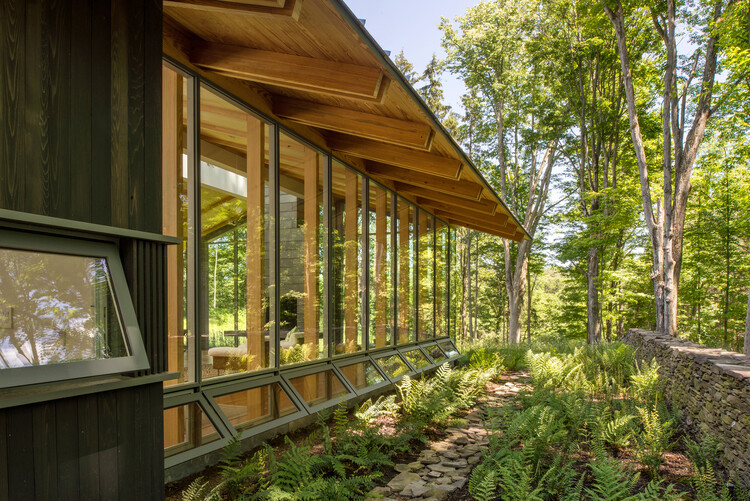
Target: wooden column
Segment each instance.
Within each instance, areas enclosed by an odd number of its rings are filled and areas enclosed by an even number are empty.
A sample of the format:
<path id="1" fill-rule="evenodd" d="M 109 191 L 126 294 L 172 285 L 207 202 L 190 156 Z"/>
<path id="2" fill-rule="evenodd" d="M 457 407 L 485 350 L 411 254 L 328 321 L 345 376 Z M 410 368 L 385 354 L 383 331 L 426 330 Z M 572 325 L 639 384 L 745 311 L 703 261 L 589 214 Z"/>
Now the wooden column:
<path id="1" fill-rule="evenodd" d="M 359 177 L 356 172 L 347 168 L 346 173 L 345 220 L 345 254 L 344 258 L 345 278 L 345 291 L 344 295 L 345 319 L 344 331 L 345 331 L 345 352 L 351 352 L 356 350 L 357 336 L 357 328 L 359 317 L 358 274 L 358 242 L 359 238 L 358 219 L 358 197 Z"/>
<path id="2" fill-rule="evenodd" d="M 182 382 L 185 371 L 184 356 L 184 332 L 183 275 L 184 271 L 183 250 L 186 243 L 183 228 L 180 194 L 184 185 L 182 166 L 183 142 L 183 107 L 182 76 L 167 68 L 162 68 L 162 234 L 179 237 L 182 244 L 166 246 L 167 268 L 167 348 L 168 370 L 181 372 L 179 379 L 166 381 L 165 386 Z M 176 444 L 181 442 L 185 436 L 184 405 L 164 412 L 164 444 Z"/>
<path id="3" fill-rule="evenodd" d="M 386 327 L 387 317 L 388 291 L 387 282 L 389 278 L 387 271 L 387 239 L 388 195 L 387 191 L 381 188 L 371 188 L 377 190 L 375 208 L 376 223 L 375 228 L 375 268 L 374 272 L 375 282 L 375 344 L 377 348 L 386 346 L 387 340 L 387 332 Z"/>
<path id="4" fill-rule="evenodd" d="M 409 239 L 410 207 L 404 203 L 399 209 L 398 213 L 399 221 L 399 276 L 398 278 L 399 294 L 398 315 L 399 313 L 398 332 L 398 344 L 409 342 L 409 323 L 412 312 L 410 301 L 410 280 L 411 268 L 409 246 Z"/>
<path id="5" fill-rule="evenodd" d="M 304 337 L 304 342 L 311 347 L 310 358 L 314 359 L 318 358 L 319 333 L 318 328 L 318 282 L 319 222 L 318 185 L 320 172 L 318 153 L 309 148 L 305 148 L 304 157 L 304 214 L 305 270 Z"/>

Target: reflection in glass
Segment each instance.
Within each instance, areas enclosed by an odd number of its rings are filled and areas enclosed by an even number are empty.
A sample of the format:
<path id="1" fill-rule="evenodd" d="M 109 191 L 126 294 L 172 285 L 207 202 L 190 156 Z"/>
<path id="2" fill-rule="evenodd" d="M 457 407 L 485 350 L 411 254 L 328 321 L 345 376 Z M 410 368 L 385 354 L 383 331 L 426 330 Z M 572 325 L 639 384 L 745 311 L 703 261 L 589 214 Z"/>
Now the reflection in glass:
<path id="1" fill-rule="evenodd" d="M 382 383 L 384 379 L 371 362 L 363 362 L 345 366 L 341 368 L 341 371 L 355 389 L 361 390 L 366 387 Z"/>
<path id="2" fill-rule="evenodd" d="M 393 258 L 391 209 L 393 202 L 393 197 L 389 191 L 377 183 L 370 181 L 369 188 L 368 231 L 369 253 L 369 310 L 370 314 L 369 327 L 369 342 L 371 348 L 381 348 L 392 344 L 393 324 Z"/>
<path id="3" fill-rule="evenodd" d="M 363 349 L 363 333 L 361 305 L 365 297 L 364 278 L 360 270 L 363 266 L 362 237 L 363 220 L 362 197 L 362 176 L 357 172 L 334 161 L 332 171 L 332 204 L 331 208 L 332 232 L 332 296 L 333 301 L 332 318 L 332 334 L 335 344 L 335 354 L 352 353 Z"/>
<path id="4" fill-rule="evenodd" d="M 291 414 L 298 410 L 286 393 L 278 383 L 272 384 L 215 397 L 214 399 L 235 429 L 240 430 L 248 429 Z"/>
<path id="5" fill-rule="evenodd" d="M 291 383 L 306 403 L 310 406 L 318 405 L 327 401 L 341 397 L 348 393 L 346 388 L 332 370 L 325 371 L 289 379 Z"/>
<path id="6" fill-rule="evenodd" d="M 375 360 L 390 378 L 396 378 L 412 371 L 399 355 L 393 355 L 379 358 Z"/>
<path id="7" fill-rule="evenodd" d="M 221 437 L 196 401 L 185 405 L 165 409 L 163 413 L 164 421 L 164 437 L 165 457 L 169 457 L 181 452 L 207 444 L 217 440 Z"/>
<path id="8" fill-rule="evenodd" d="M 193 334 L 189 328 L 185 299 L 187 291 L 188 264 L 188 211 L 191 204 L 188 199 L 188 174 L 187 128 L 193 117 L 189 117 L 187 102 L 187 79 L 167 66 L 163 66 L 162 87 L 162 234 L 179 238 L 181 244 L 166 246 L 167 266 L 166 300 L 167 304 L 167 355 L 169 371 L 180 373 L 177 379 L 164 381 L 165 386 L 195 381 L 194 350 Z"/>
<path id="9" fill-rule="evenodd" d="M 429 360 L 425 356 L 419 349 L 415 349 L 408 351 L 404 352 L 404 355 L 411 365 L 417 369 L 420 369 L 430 364 Z"/>
<path id="10" fill-rule="evenodd" d="M 450 302 L 448 282 L 450 270 L 449 263 L 449 227 L 439 220 L 436 220 L 436 264 L 435 268 L 436 272 L 435 287 L 436 308 L 435 321 L 435 333 L 436 337 L 443 337 L 448 335 L 449 323 L 449 312 Z"/>
<path id="11" fill-rule="evenodd" d="M 397 343 L 402 344 L 415 341 L 414 309 L 415 305 L 414 298 L 415 289 L 414 285 L 415 251 L 415 207 L 404 199 L 398 197 L 397 208 L 396 228 L 397 242 L 397 309 L 398 313 L 397 336 Z"/>
<path id="12" fill-rule="evenodd" d="M 435 319 L 434 268 L 435 264 L 434 217 L 420 209 L 418 223 L 419 240 L 418 244 L 419 260 L 419 270 L 418 277 L 419 291 L 418 295 L 419 305 L 418 340 L 419 341 L 435 337 Z"/>
<path id="13" fill-rule="evenodd" d="M 426 348 L 428 355 L 432 358 L 435 363 L 439 363 L 444 361 L 448 359 L 447 358 L 439 347 L 435 345 L 428 348 Z"/>
<path id="14" fill-rule="evenodd" d="M 231 373 L 258 370 L 272 366 L 274 344 L 271 340 L 273 312 L 273 295 L 270 260 L 272 243 L 269 177 L 268 126 L 202 86 L 200 101 L 200 136 L 201 140 L 200 185 L 200 233 L 196 238 L 200 247 L 200 263 L 196 285 L 200 294 L 199 309 L 203 379 Z"/>
<path id="15" fill-rule="evenodd" d="M 279 259 L 280 283 L 279 324 L 281 343 L 280 359 L 282 365 L 327 357 L 327 345 L 324 330 L 323 252 L 325 248 L 325 231 L 323 213 L 323 157 L 314 150 L 284 134 L 280 134 L 279 216 L 280 238 Z"/>
<path id="16" fill-rule="evenodd" d="M 451 342 L 447 341 L 437 343 L 444 352 L 448 358 L 452 358 L 458 356 L 459 354 L 458 350 L 454 346 Z"/>
<path id="17" fill-rule="evenodd" d="M 129 353 L 113 294 L 108 266 L 105 258 L 65 255 L 0 248 L 0 369 L 47 365 L 67 362 L 127 357 Z"/>

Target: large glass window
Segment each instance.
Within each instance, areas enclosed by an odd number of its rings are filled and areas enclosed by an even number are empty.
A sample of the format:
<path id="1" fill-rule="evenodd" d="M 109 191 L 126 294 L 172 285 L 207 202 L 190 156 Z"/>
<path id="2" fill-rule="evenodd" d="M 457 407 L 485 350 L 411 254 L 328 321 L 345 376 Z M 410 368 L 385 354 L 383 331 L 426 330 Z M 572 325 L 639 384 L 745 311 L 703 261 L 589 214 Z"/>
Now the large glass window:
<path id="1" fill-rule="evenodd" d="M 271 202 L 269 182 L 268 126 L 207 88 L 202 86 L 200 96 L 200 206 L 199 265 L 196 281 L 201 339 L 201 370 L 203 379 L 230 373 L 262 369 L 273 366 L 272 312 L 271 245 Z"/>
<path id="2" fill-rule="evenodd" d="M 341 367 L 341 372 L 356 390 L 361 390 L 367 387 L 379 384 L 385 381 L 383 377 L 371 362 L 361 362 Z"/>
<path id="3" fill-rule="evenodd" d="M 165 457 L 169 457 L 181 452 L 219 440 L 220 435 L 197 402 L 192 402 L 187 404 L 168 408 L 163 411 L 164 421 L 164 437 Z"/>
<path id="4" fill-rule="evenodd" d="M 217 404 L 233 426 L 238 430 L 245 430 L 291 414 L 298 410 L 281 386 L 277 383 L 272 384 L 214 397 Z"/>
<path id="5" fill-rule="evenodd" d="M 436 245 L 435 249 L 436 255 L 436 264 L 435 268 L 436 272 L 435 287 L 436 308 L 435 321 L 435 335 L 438 337 L 447 336 L 449 331 L 449 308 L 450 304 L 449 289 L 449 275 L 450 271 L 449 260 L 450 243 L 449 236 L 449 227 L 439 220 L 436 220 Z"/>
<path id="6" fill-rule="evenodd" d="M 297 391 L 301 397 L 310 407 L 324 403 L 341 397 L 347 394 L 347 389 L 335 373 L 331 369 L 316 373 L 292 378 L 290 382 Z"/>
<path id="7" fill-rule="evenodd" d="M 323 272 L 324 268 L 325 232 L 323 206 L 324 157 L 311 148 L 284 134 L 279 135 L 279 160 L 279 216 L 280 238 L 279 245 L 280 301 L 279 305 L 280 353 L 281 365 L 327 357 L 327 342 L 324 333 L 324 323 L 323 307 L 325 300 Z"/>
<path id="8" fill-rule="evenodd" d="M 378 364 L 390 378 L 396 378 L 404 375 L 412 371 L 399 355 L 395 354 L 394 355 L 386 356 L 375 359 Z"/>
<path id="9" fill-rule="evenodd" d="M 352 353 L 363 349 L 363 327 L 362 304 L 365 298 L 364 281 L 361 269 L 364 264 L 362 244 L 363 213 L 362 194 L 363 179 L 360 174 L 338 162 L 334 162 L 332 169 L 332 200 L 331 204 L 332 236 L 332 289 L 333 300 L 331 333 L 334 340 L 335 354 Z"/>
<path id="10" fill-rule="evenodd" d="M 394 304 L 393 287 L 393 271 L 392 220 L 393 198 L 392 194 L 382 186 L 370 180 L 369 185 L 368 225 L 369 261 L 369 343 L 371 348 L 380 348 L 393 344 L 393 308 Z"/>
<path id="11" fill-rule="evenodd" d="M 397 328 L 397 343 L 401 344 L 415 341 L 415 268 L 416 264 L 415 255 L 415 248 L 416 212 L 415 207 L 404 199 L 398 197 L 396 224 L 397 246 L 397 292 L 396 296 L 398 317 Z"/>
<path id="12" fill-rule="evenodd" d="M 419 210 L 418 230 L 419 234 L 418 250 L 419 256 L 419 290 L 418 294 L 419 308 L 418 338 L 420 341 L 435 337 L 435 274 L 434 270 L 435 266 L 435 221 L 434 217 L 423 210 Z"/>

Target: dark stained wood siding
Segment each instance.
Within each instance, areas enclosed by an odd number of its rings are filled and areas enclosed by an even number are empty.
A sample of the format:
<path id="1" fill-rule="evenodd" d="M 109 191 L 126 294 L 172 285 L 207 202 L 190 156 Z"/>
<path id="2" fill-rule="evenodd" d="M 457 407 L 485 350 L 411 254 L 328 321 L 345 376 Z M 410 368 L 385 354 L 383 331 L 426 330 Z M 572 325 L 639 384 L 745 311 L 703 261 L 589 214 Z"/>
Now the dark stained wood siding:
<path id="1" fill-rule="evenodd" d="M 26 501 L 36 499 L 75 500 L 101 499 L 114 500 L 158 500 L 164 497 L 163 454 L 161 439 L 163 426 L 161 409 L 163 396 L 161 383 L 77 397 L 0 410 L 0 501 Z M 158 413 L 146 413 L 143 409 L 159 409 Z"/>
<path id="2" fill-rule="evenodd" d="M 0 0 L 0 180 L 0 208 L 53 216 L 152 232 L 161 231 L 160 174 L 161 67 L 162 41 L 161 2 L 154 0 Z"/>

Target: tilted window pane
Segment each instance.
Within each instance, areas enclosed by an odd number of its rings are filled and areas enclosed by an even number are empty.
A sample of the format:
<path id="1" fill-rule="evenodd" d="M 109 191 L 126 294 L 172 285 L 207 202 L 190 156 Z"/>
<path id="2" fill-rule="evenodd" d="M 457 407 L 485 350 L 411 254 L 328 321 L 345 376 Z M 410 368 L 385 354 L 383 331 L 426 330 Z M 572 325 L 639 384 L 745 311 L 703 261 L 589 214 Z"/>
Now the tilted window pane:
<path id="1" fill-rule="evenodd" d="M 332 172 L 332 204 L 331 208 L 332 232 L 332 294 L 333 304 L 331 329 L 335 345 L 335 354 L 352 353 L 363 349 L 362 303 L 365 297 L 364 276 L 361 270 L 363 265 L 362 232 L 363 226 L 362 175 L 334 161 Z"/>
<path id="2" fill-rule="evenodd" d="M 398 314 L 397 333 L 397 343 L 402 344 L 415 341 L 415 321 L 414 317 L 415 305 L 414 297 L 415 289 L 415 281 L 414 272 L 416 263 L 415 256 L 415 223 L 416 210 L 414 206 L 402 198 L 398 198 L 396 224 L 397 246 L 397 310 Z"/>
<path id="3" fill-rule="evenodd" d="M 419 258 L 419 272 L 418 276 L 419 290 L 418 294 L 419 306 L 418 339 L 422 340 L 433 338 L 435 334 L 435 322 L 434 315 L 435 311 L 434 276 L 435 257 L 434 226 L 434 217 L 423 210 L 419 210 L 418 228 L 419 236 L 418 248 Z"/>
<path id="4" fill-rule="evenodd" d="M 323 189 L 324 157 L 313 149 L 284 134 L 280 134 L 279 215 L 280 237 L 279 247 L 280 299 L 279 307 L 280 357 L 281 365 L 313 360 L 328 356 L 327 343 L 324 333 L 324 322 L 323 307 L 325 298 L 323 273 L 324 251 L 326 246 L 323 207 Z"/>
<path id="5" fill-rule="evenodd" d="M 403 353 L 405 357 L 417 370 L 431 364 L 422 352 L 418 349 L 414 349 Z"/>
<path id="6" fill-rule="evenodd" d="M 233 426 L 238 430 L 245 430 L 291 414 L 298 410 L 281 386 L 277 383 L 272 384 L 215 397 L 214 399 Z"/>
<path id="7" fill-rule="evenodd" d="M 448 341 L 444 341 L 446 342 L 440 342 L 438 343 L 447 356 L 447 357 L 452 358 L 458 356 L 459 354 L 458 350 L 454 347 L 452 343 Z"/>
<path id="8" fill-rule="evenodd" d="M 432 346 L 427 349 L 428 353 L 435 363 L 439 363 L 448 359 L 444 354 L 442 350 L 437 346 Z"/>
<path id="9" fill-rule="evenodd" d="M 376 359 L 376 361 L 389 377 L 394 378 L 404 375 L 410 372 L 410 369 L 406 363 L 402 360 L 400 356 L 395 354 L 393 355 L 387 356 Z"/>
<path id="10" fill-rule="evenodd" d="M 364 388 L 384 382 L 384 379 L 371 362 L 363 362 L 345 366 L 341 368 L 341 371 L 348 380 L 356 389 L 360 390 Z"/>
<path id="11" fill-rule="evenodd" d="M 200 231 L 196 238 L 200 260 L 195 285 L 201 298 L 196 306 L 200 313 L 201 355 L 202 377 L 206 379 L 231 373 L 259 370 L 274 365 L 273 351 L 275 344 L 271 338 L 273 314 L 272 276 L 270 262 L 272 240 L 268 159 L 269 129 L 266 124 L 202 86 L 200 101 L 201 160 L 200 165 Z"/>
<path id="12" fill-rule="evenodd" d="M 290 382 L 300 395 L 303 400 L 310 406 L 318 405 L 327 401 L 341 397 L 347 394 L 346 388 L 333 371 L 327 369 L 326 371 L 290 379 Z"/>
<path id="13" fill-rule="evenodd" d="M 213 425 L 197 402 L 192 402 L 188 404 L 165 409 L 163 413 L 164 425 L 164 437 L 165 457 L 169 457 L 181 452 L 219 440 L 220 436 Z"/>
<path id="14" fill-rule="evenodd" d="M 370 310 L 369 331 L 369 342 L 371 348 L 381 348 L 393 344 L 393 273 L 392 216 L 393 195 L 382 186 L 370 180 L 369 190 L 368 231 L 369 253 L 369 278 L 370 282 L 369 301 Z"/>
<path id="15" fill-rule="evenodd" d="M 162 234 L 179 238 L 181 243 L 177 245 L 170 245 L 165 248 L 167 259 L 167 354 L 169 371 L 180 373 L 177 379 L 164 381 L 165 386 L 195 381 L 195 368 L 193 362 L 195 358 L 193 334 L 188 327 L 187 310 L 185 301 L 188 271 L 188 210 L 192 205 L 188 199 L 188 171 L 187 130 L 188 121 L 192 121 L 188 111 L 187 79 L 167 66 L 163 66 L 162 79 L 162 160 Z"/>
<path id="16" fill-rule="evenodd" d="M 130 354 L 113 292 L 109 267 L 105 258 L 68 255 L 0 248 L 0 369 L 48 365 L 68 362 L 126 357 Z"/>

